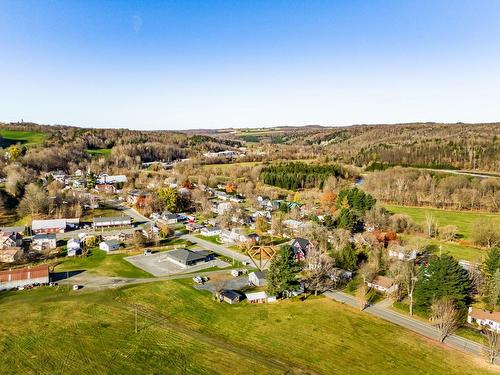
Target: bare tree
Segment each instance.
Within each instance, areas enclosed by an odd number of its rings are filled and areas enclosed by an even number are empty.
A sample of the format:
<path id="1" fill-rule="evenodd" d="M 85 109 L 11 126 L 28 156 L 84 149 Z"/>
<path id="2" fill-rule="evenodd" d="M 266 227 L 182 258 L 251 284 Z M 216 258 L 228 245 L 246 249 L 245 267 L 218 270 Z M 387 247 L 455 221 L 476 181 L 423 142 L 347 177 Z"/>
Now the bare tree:
<path id="1" fill-rule="evenodd" d="M 446 337 L 450 335 L 458 328 L 459 324 L 459 313 L 454 304 L 452 300 L 448 298 L 443 298 L 434 301 L 431 307 L 431 315 L 430 320 L 431 324 L 437 328 L 439 333 L 439 339 L 442 343 Z"/>
<path id="2" fill-rule="evenodd" d="M 367 296 L 368 292 L 368 289 L 365 283 L 364 283 L 357 289 L 356 294 L 356 299 L 358 303 L 358 305 L 361 311 L 365 309 L 368 305 L 368 300 Z"/>
<path id="3" fill-rule="evenodd" d="M 302 278 L 308 290 L 314 290 L 315 295 L 317 295 L 319 291 L 324 291 L 333 287 L 334 281 L 332 278 L 332 272 L 334 268 L 334 260 L 317 246 L 311 246 L 305 258 L 306 265 L 302 274 Z"/>
<path id="4" fill-rule="evenodd" d="M 413 302 L 414 292 L 417 280 L 417 269 L 416 265 L 413 261 L 404 262 L 402 269 L 401 268 L 402 274 L 402 280 L 401 280 L 409 299 L 409 309 L 410 315 L 413 315 Z"/>
<path id="5" fill-rule="evenodd" d="M 437 231 L 437 226 L 438 224 L 435 218 L 432 214 L 426 214 L 425 221 L 425 223 L 426 233 L 428 237 L 433 237 L 436 235 Z"/>
<path id="6" fill-rule="evenodd" d="M 497 358 L 500 353 L 500 333 L 495 330 L 484 329 L 482 332 L 484 336 L 485 340 L 484 340 L 486 345 L 483 347 L 484 353 L 490 364 L 494 364 Z"/>

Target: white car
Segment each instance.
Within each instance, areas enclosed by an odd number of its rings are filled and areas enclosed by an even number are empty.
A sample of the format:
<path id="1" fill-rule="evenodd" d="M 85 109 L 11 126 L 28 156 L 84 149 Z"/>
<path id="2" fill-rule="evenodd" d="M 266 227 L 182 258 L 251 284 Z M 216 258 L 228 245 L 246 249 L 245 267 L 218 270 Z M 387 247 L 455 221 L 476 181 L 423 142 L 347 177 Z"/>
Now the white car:
<path id="1" fill-rule="evenodd" d="M 80 285 L 75 285 L 77 284 L 73 285 L 72 290 L 73 288 L 73 291 L 79 290 L 80 289 Z"/>

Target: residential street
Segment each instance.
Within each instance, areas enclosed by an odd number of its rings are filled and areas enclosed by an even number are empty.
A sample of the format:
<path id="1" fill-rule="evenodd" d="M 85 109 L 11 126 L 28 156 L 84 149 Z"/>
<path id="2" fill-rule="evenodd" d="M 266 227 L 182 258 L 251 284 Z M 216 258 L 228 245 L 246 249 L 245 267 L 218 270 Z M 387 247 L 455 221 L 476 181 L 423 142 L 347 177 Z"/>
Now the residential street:
<path id="1" fill-rule="evenodd" d="M 433 327 L 429 324 L 391 310 L 382 303 L 365 308 L 364 312 L 368 313 L 413 331 L 426 337 L 437 341 L 439 336 L 436 328 Z M 444 343 L 449 346 L 467 353 L 478 355 L 482 355 L 482 345 L 475 342 L 456 335 L 451 335 L 445 339 Z M 323 293 L 327 297 L 333 299 L 339 302 L 344 303 L 353 307 L 358 308 L 358 304 L 355 297 L 339 291 L 331 291 Z"/>

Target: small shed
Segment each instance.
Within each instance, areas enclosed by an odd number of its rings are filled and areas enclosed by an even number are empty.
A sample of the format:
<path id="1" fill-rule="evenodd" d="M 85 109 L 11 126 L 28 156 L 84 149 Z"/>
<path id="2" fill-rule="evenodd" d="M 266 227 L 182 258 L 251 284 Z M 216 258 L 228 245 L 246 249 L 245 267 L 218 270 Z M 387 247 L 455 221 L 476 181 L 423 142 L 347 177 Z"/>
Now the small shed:
<path id="1" fill-rule="evenodd" d="M 216 297 L 219 301 L 220 302 L 225 302 L 229 304 L 233 304 L 238 303 L 245 297 L 239 292 L 234 290 L 230 290 L 224 289 L 217 293 L 216 292 Z"/>
<path id="2" fill-rule="evenodd" d="M 266 292 L 264 291 L 260 291 L 262 292 L 246 293 L 246 297 L 249 303 L 264 303 L 268 302 L 268 296 Z"/>
<path id="3" fill-rule="evenodd" d="M 258 286 L 258 287 L 267 285 L 266 275 L 265 272 L 261 271 L 254 271 L 256 272 L 251 272 L 248 276 L 248 281 L 250 285 Z"/>
<path id="4" fill-rule="evenodd" d="M 115 240 L 110 240 L 106 241 L 102 241 L 99 245 L 99 248 L 104 251 L 108 252 L 112 251 L 117 250 L 120 248 L 120 242 L 119 242 Z"/>

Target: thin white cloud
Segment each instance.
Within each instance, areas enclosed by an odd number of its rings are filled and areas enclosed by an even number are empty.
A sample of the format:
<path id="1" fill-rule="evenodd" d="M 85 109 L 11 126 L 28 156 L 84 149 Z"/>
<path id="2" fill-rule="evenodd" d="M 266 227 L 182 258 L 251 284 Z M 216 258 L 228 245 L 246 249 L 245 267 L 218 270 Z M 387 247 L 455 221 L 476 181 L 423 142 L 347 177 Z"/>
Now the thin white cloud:
<path id="1" fill-rule="evenodd" d="M 137 33 L 141 30 L 143 24 L 143 20 L 141 16 L 136 14 L 132 18 L 132 23 L 134 32 Z"/>

